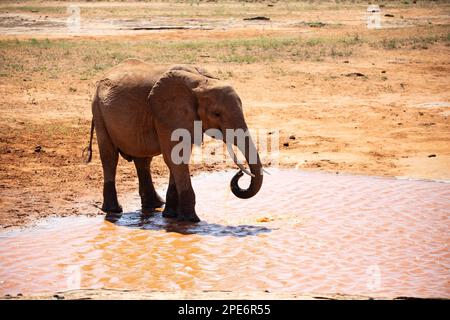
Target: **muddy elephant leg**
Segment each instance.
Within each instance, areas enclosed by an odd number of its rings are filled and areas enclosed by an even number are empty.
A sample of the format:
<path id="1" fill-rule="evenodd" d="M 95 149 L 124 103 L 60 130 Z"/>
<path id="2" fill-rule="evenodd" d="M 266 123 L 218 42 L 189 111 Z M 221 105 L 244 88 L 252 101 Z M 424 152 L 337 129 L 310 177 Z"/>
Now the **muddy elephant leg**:
<path id="1" fill-rule="evenodd" d="M 162 207 L 164 203 L 163 199 L 159 196 L 154 187 L 151 176 L 150 170 L 151 158 L 135 158 L 134 161 L 138 177 L 139 183 L 139 194 L 141 198 L 142 211 L 145 212 L 153 211 L 156 208 Z"/>
<path id="2" fill-rule="evenodd" d="M 178 199 L 177 216 L 177 220 L 182 221 L 199 222 L 200 220 L 196 213 L 195 208 L 195 194 L 192 187 L 188 164 L 182 164 L 178 165 L 171 165 L 171 171 L 173 174 L 177 191 Z"/>
<path id="3" fill-rule="evenodd" d="M 116 170 L 118 161 L 118 151 L 112 143 L 102 123 L 95 123 L 98 143 L 101 161 L 102 163 L 104 179 L 103 194 L 103 201 L 102 210 L 106 212 L 117 213 L 122 213 L 122 208 L 119 203 L 117 197 L 117 193 L 115 183 Z"/>
<path id="4" fill-rule="evenodd" d="M 173 179 L 174 185 L 171 189 L 169 184 L 170 194 L 173 198 L 175 189 L 177 193 L 177 207 L 176 214 L 177 220 L 182 221 L 199 222 L 200 220 L 195 211 L 195 194 L 192 187 L 188 164 L 180 163 L 182 164 L 174 164 L 170 156 L 171 154 L 171 148 L 167 147 L 163 153 L 164 159 L 170 170 L 171 175 L 171 179 Z M 169 206 L 170 208 L 171 201 L 173 205 L 173 200 L 168 200 Z M 169 209 L 165 214 L 169 215 Z"/>
<path id="5" fill-rule="evenodd" d="M 172 173 L 170 173 L 169 185 L 167 190 L 166 197 L 166 202 L 165 207 L 163 213 L 162 212 L 163 217 L 170 218 L 176 218 L 177 216 L 178 199 L 178 195 L 175 183 L 174 177 Z"/>
<path id="6" fill-rule="evenodd" d="M 171 181 L 168 188 L 169 198 L 166 203 L 170 209 L 171 205 L 175 205 L 175 201 L 173 200 L 176 188 L 177 200 L 177 207 L 176 214 L 177 220 L 182 221 L 199 222 L 200 220 L 197 215 L 195 209 L 195 195 L 191 183 L 188 163 L 184 163 L 176 164 L 179 162 L 172 158 L 172 151 L 178 142 L 170 140 L 171 135 L 171 131 L 157 125 L 157 130 L 159 134 L 159 140 L 162 153 L 165 162 L 169 168 Z M 165 214 L 170 215 L 168 210 L 167 210 Z M 169 187 L 171 183 L 173 187 Z M 189 155 L 188 160 L 190 157 L 190 153 Z"/>

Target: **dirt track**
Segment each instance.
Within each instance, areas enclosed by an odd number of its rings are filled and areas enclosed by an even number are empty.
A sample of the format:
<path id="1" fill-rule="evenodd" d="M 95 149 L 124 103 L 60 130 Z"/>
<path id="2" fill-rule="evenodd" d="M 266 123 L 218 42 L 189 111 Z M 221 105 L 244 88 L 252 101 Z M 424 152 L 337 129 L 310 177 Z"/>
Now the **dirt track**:
<path id="1" fill-rule="evenodd" d="M 101 167 L 96 146 L 92 165 L 84 165 L 80 155 L 88 140 L 90 116 L 90 102 L 96 80 L 110 66 L 129 56 L 169 65 L 173 63 L 194 63 L 204 67 L 233 85 L 241 95 L 249 128 L 280 130 L 280 165 L 308 170 L 321 170 L 369 175 L 398 176 L 423 179 L 450 180 L 450 124 L 448 120 L 450 102 L 449 26 L 448 4 L 433 6 L 393 6 L 385 9 L 394 14 L 393 22 L 386 22 L 389 29 L 367 30 L 361 19 L 365 8 L 335 10 L 323 7 L 321 11 L 310 9 L 289 12 L 275 5 L 271 24 L 243 22 L 241 12 L 232 18 L 236 25 L 224 27 L 229 18 L 220 14 L 214 18 L 213 30 L 143 31 L 131 33 L 116 32 L 103 36 L 63 34 L 42 25 L 37 33 L 26 33 L 21 26 L 1 26 L 0 65 L 0 186 L 2 211 L 0 215 L 0 227 L 23 226 L 50 215 L 102 214 L 97 208 L 101 200 Z M 59 3 L 32 4 L 40 10 L 36 12 L 16 9 L 16 5 L 1 4 L 1 14 L 18 17 L 31 16 L 37 19 L 63 19 L 65 12 L 47 8 Z M 128 193 L 137 193 L 137 181 L 133 165 L 121 159 L 117 179 L 119 197 L 124 202 Z M 153 173 L 158 186 L 167 184 L 167 170 L 160 157 L 153 162 Z M 117 19 L 130 19 L 129 25 L 137 23 L 139 9 L 128 9 Z M 193 172 L 224 169 L 224 162 L 211 165 L 194 167 Z M 87 11 L 90 24 L 102 19 L 102 11 Z M 171 25 L 182 25 L 187 18 L 174 15 L 169 18 Z M 144 46 L 157 42 L 157 55 L 144 50 Z M 325 27 L 315 27 L 307 23 L 319 19 L 325 23 Z M 192 13 L 190 24 L 196 26 L 199 20 L 198 13 Z M 152 21 L 157 25 L 168 22 L 157 15 Z M 251 7 L 250 13 L 260 14 L 261 7 Z M 170 10 L 162 5 L 161 14 Z M 116 47 L 124 41 L 128 46 Z"/>

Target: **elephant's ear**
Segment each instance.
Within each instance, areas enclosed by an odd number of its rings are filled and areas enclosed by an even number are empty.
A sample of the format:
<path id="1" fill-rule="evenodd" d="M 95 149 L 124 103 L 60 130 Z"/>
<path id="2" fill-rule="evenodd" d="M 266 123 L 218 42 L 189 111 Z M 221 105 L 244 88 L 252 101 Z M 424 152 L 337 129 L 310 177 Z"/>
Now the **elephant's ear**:
<path id="1" fill-rule="evenodd" d="M 215 76 L 205 69 L 200 67 L 195 66 L 195 68 L 199 74 L 200 74 L 206 77 L 213 79 L 220 80 L 219 78 Z"/>
<path id="2" fill-rule="evenodd" d="M 153 87 L 149 95 L 148 99 L 151 111 L 157 122 L 172 131 L 179 128 L 183 128 L 188 129 L 192 134 L 194 126 L 194 121 L 199 119 L 197 112 L 198 101 L 192 89 L 198 88 L 205 80 L 200 76 L 195 75 L 189 72 L 178 70 L 172 70 L 165 73 Z"/>
<path id="3" fill-rule="evenodd" d="M 219 78 L 215 76 L 205 69 L 201 67 L 191 65 L 183 64 L 181 65 L 175 65 L 170 68 L 171 72 L 173 70 L 178 70 L 187 71 L 192 73 L 201 75 L 208 78 L 213 79 L 220 80 Z"/>

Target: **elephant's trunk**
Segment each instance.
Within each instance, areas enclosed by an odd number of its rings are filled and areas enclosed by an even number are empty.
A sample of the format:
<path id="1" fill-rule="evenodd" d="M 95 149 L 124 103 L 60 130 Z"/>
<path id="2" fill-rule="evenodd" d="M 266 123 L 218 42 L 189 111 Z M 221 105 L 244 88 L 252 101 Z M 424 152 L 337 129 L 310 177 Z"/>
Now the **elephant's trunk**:
<path id="1" fill-rule="evenodd" d="M 247 199 L 252 197 L 257 194 L 260 189 L 262 185 L 263 179 L 263 174 L 262 165 L 258 154 L 255 146 L 253 142 L 249 136 L 245 138 L 247 139 L 244 147 L 237 144 L 239 149 L 245 157 L 250 168 L 251 174 L 251 181 L 249 187 L 245 189 L 240 188 L 238 182 L 243 175 L 242 169 L 234 175 L 230 183 L 231 190 L 234 195 L 239 198 L 243 199 Z M 236 156 L 232 150 L 231 146 L 228 146 L 228 149 L 233 159 L 238 166 L 241 167 L 237 162 Z M 245 145 L 247 148 L 245 151 Z"/>

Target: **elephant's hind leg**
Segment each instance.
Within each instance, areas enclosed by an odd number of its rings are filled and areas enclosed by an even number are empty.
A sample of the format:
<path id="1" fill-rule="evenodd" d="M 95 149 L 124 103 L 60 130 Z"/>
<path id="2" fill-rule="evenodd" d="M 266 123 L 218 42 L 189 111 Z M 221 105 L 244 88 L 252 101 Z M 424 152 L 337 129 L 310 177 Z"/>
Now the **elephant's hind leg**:
<path id="1" fill-rule="evenodd" d="M 170 173 L 169 185 L 167 190 L 166 197 L 166 203 L 162 216 L 166 218 L 177 218 L 178 196 L 174 177 L 172 173 Z"/>
<path id="2" fill-rule="evenodd" d="M 117 193 L 115 183 L 116 170 L 118 161 L 118 151 L 113 144 L 106 130 L 102 121 L 96 121 L 95 126 L 101 161 L 102 163 L 104 179 L 103 194 L 103 200 L 102 211 L 109 213 L 122 213 L 122 208 L 119 203 L 117 197 Z"/>
<path id="3" fill-rule="evenodd" d="M 119 154 L 107 137 L 106 139 L 98 137 L 102 135 L 97 134 L 98 143 L 100 152 L 100 157 L 102 161 L 103 171 L 103 201 L 102 210 L 106 212 L 118 213 L 122 212 L 122 207 L 117 199 L 116 182 L 116 175 L 117 163 L 119 159 Z"/>
<path id="4" fill-rule="evenodd" d="M 134 161 L 138 177 L 139 183 L 139 194 L 141 198 L 142 211 L 145 212 L 152 211 L 156 208 L 161 208 L 164 204 L 163 199 L 159 196 L 154 187 L 150 171 L 151 158 L 135 158 Z"/>

